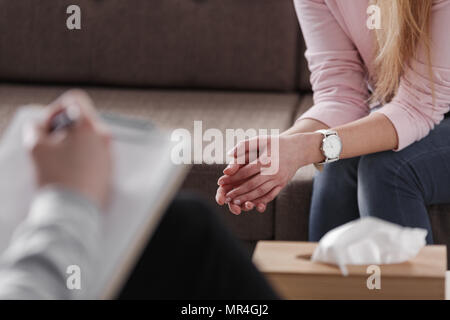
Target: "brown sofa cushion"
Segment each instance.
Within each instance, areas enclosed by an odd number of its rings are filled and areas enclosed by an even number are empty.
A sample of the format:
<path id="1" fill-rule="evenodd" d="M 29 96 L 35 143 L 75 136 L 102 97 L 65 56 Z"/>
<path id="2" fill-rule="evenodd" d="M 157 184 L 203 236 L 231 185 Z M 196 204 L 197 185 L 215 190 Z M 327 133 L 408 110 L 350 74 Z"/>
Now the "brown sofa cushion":
<path id="1" fill-rule="evenodd" d="M 248 241 L 263 240 L 269 240 L 274 239 L 274 232 L 275 208 L 274 203 L 270 203 L 264 213 L 260 213 L 255 210 L 243 213 L 237 216 L 229 212 L 227 206 L 219 207 L 214 200 L 217 188 L 217 180 L 225 166 L 219 165 L 194 165 L 182 188 L 184 190 L 193 191 L 202 194 L 206 201 L 210 202 L 217 210 L 228 226 L 232 229 L 234 233 L 239 239 Z"/>
<path id="2" fill-rule="evenodd" d="M 300 31 L 293 6 L 292 0 L 207 0 L 136 0 L 132 2 L 120 0 L 97 1 L 91 0 L 24 0 L 18 1 L 0 0 L 0 80 L 18 81 L 87 83 L 91 84 L 166 87 L 232 88 L 245 89 L 292 90 L 298 87 L 298 67 L 300 54 L 298 48 L 301 42 Z M 73 4 L 79 5 L 82 13 L 81 30 L 70 31 L 66 27 L 66 8 Z"/>
<path id="3" fill-rule="evenodd" d="M 314 103 L 313 100 L 313 95 L 310 93 L 302 96 L 302 98 L 296 109 L 295 115 L 293 120 L 295 121 L 296 120 L 305 112 L 310 108 L 312 107 Z"/>
<path id="4" fill-rule="evenodd" d="M 252 128 L 259 129 L 277 129 L 284 130 L 291 125 L 292 117 L 299 100 L 298 94 L 288 94 L 240 92 L 205 91 L 146 90 L 142 89 L 118 89 L 95 87 L 85 87 L 99 109 L 107 111 L 114 111 L 151 120 L 161 127 L 168 128 L 185 128 L 193 130 L 193 120 L 202 120 L 204 129 L 211 128 L 216 128 L 220 130 L 241 128 L 246 129 Z M 44 86 L 0 84 L 0 109 L 1 121 L 6 122 L 13 111 L 18 106 L 34 103 L 39 104 L 48 104 L 62 93 L 71 88 L 64 86 Z"/>
<path id="5" fill-rule="evenodd" d="M 311 92 L 312 88 L 311 89 L 310 74 L 308 64 L 305 58 L 305 53 L 306 47 L 302 37 L 302 41 L 300 43 L 299 53 L 300 55 L 298 59 L 299 63 L 299 88 L 302 93 L 306 93 Z"/>
<path id="6" fill-rule="evenodd" d="M 312 189 L 313 176 L 315 171 L 314 166 L 310 165 L 299 170 L 294 177 L 280 193 L 276 200 L 275 210 L 276 214 L 275 219 L 275 239 L 278 240 L 301 241 L 308 241 L 309 212 Z"/>
<path id="7" fill-rule="evenodd" d="M 442 244 L 447 245 L 447 268 L 450 269 L 450 204 L 443 204 L 439 205 L 434 205 L 429 207 L 429 212 L 433 233 L 434 242 L 437 244 Z"/>

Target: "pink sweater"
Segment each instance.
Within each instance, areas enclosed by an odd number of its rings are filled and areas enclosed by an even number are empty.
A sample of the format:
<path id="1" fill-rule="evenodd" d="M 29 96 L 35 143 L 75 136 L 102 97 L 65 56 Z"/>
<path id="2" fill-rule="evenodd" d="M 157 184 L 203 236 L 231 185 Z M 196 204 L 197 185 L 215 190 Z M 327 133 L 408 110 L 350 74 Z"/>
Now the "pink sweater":
<path id="1" fill-rule="evenodd" d="M 366 12 L 370 0 L 294 0 L 297 13 L 304 36 L 307 48 L 305 55 L 308 61 L 311 72 L 311 82 L 314 93 L 314 106 L 299 118 L 312 118 L 320 121 L 331 127 L 335 127 L 356 120 L 369 114 L 371 110 L 367 100 L 369 96 L 367 87 L 369 76 L 373 71 L 373 30 L 369 30 L 366 24 L 368 16 Z M 399 140 L 398 151 L 426 136 L 443 118 L 445 113 L 449 111 L 450 93 L 450 0 L 434 0 L 432 15 L 431 37 L 432 43 L 432 69 L 435 80 L 436 103 L 433 107 L 425 49 L 419 48 L 418 54 L 400 80 L 400 86 L 397 94 L 392 101 L 376 111 L 388 117 L 395 127 Z"/>

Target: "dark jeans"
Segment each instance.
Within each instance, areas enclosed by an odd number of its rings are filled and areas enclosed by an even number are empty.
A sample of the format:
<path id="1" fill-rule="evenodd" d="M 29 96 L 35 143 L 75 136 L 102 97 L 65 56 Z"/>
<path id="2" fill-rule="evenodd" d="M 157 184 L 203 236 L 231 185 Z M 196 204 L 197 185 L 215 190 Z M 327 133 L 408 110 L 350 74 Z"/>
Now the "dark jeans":
<path id="1" fill-rule="evenodd" d="M 328 231 L 338 226 L 363 216 L 373 216 L 405 226 L 424 228 L 428 230 L 427 243 L 432 244 L 433 240 L 429 218 L 426 205 L 450 203 L 450 120 L 448 116 L 423 139 L 398 152 L 388 151 L 350 159 L 343 160 L 325 165 L 324 170 L 315 177 L 310 215 L 309 237 L 311 241 L 318 241 Z"/>
<path id="2" fill-rule="evenodd" d="M 187 195 L 183 195 L 176 198 L 166 213 L 132 274 L 120 295 L 120 299 L 277 299 L 276 295 L 252 263 L 248 255 L 237 241 L 223 225 L 214 211 L 205 203 Z"/>

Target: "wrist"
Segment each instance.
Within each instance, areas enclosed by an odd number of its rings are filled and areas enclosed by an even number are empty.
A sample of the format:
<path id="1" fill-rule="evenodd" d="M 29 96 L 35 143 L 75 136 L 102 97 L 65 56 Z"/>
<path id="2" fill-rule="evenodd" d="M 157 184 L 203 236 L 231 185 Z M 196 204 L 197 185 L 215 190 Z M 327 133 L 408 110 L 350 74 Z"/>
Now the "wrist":
<path id="1" fill-rule="evenodd" d="M 296 150 L 298 150 L 301 158 L 302 159 L 298 161 L 302 163 L 299 167 L 309 164 L 318 163 L 326 160 L 321 150 L 321 146 L 323 139 L 322 133 L 312 132 L 307 133 L 300 133 L 291 135 L 296 142 Z"/>

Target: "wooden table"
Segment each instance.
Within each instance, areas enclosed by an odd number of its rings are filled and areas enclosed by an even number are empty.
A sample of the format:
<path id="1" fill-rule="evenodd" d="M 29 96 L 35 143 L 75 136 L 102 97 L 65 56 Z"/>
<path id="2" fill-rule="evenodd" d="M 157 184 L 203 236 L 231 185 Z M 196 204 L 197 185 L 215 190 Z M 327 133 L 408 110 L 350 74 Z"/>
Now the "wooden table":
<path id="1" fill-rule="evenodd" d="M 403 263 L 377 266 L 380 272 L 381 289 L 368 287 L 368 279 L 372 274 L 367 266 L 361 266 L 351 265 L 347 266 L 350 276 L 344 277 L 337 266 L 322 263 L 312 262 L 310 258 L 318 243 L 304 242 L 260 241 L 255 249 L 253 260 L 259 269 L 282 297 L 288 299 L 441 299 L 450 298 L 450 275 L 447 271 L 446 247 L 435 245 L 424 247 L 413 260 Z"/>

